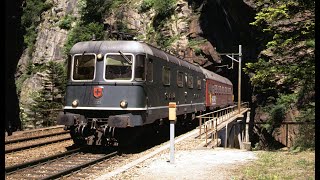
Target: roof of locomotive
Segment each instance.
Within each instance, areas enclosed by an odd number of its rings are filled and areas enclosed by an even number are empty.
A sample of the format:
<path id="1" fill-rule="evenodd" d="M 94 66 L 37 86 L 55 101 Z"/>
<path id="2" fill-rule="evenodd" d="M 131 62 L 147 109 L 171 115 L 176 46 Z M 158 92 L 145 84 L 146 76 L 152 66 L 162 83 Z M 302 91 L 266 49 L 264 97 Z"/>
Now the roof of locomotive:
<path id="1" fill-rule="evenodd" d="M 203 72 L 204 73 L 206 78 L 208 79 L 212 79 L 220 82 L 223 83 L 227 84 L 232 86 L 232 82 L 228 79 L 215 73 L 208 70 L 202 67 L 200 67 Z"/>
<path id="2" fill-rule="evenodd" d="M 194 65 L 184 60 L 182 60 L 153 46 L 143 42 L 137 41 L 126 41 L 120 40 L 122 41 L 89 41 L 79 42 L 74 45 L 70 50 L 70 54 L 80 54 L 88 52 L 93 53 L 99 54 L 100 53 L 104 54 L 109 53 L 117 53 L 120 51 L 124 52 L 139 53 L 144 53 L 158 57 L 162 59 L 166 59 L 169 62 L 171 62 L 188 68 L 198 72 L 202 72 L 202 71 L 199 66 Z"/>

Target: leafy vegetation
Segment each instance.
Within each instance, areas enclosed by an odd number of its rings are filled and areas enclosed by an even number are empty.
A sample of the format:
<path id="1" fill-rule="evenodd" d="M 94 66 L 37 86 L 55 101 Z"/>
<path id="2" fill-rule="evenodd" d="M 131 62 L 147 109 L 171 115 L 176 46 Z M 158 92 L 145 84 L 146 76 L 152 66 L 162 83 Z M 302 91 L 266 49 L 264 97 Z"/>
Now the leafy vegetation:
<path id="1" fill-rule="evenodd" d="M 244 71 L 250 76 L 250 80 L 254 90 L 254 94 L 258 97 L 256 103 L 260 106 L 270 108 L 264 108 L 270 115 L 266 129 L 270 131 L 277 127 L 277 124 L 285 119 L 286 113 L 289 113 L 291 107 L 296 107 L 301 115 L 294 120 L 301 121 L 315 121 L 314 113 L 305 113 L 308 112 L 314 112 L 314 106 L 309 105 L 315 103 L 315 59 L 314 52 L 315 48 L 314 43 L 315 34 L 314 1 L 308 1 L 290 0 L 288 1 L 270 1 L 266 5 L 260 1 L 256 1 L 259 11 L 256 15 L 255 21 L 251 23 L 265 33 L 271 39 L 267 39 L 265 50 L 262 51 L 258 61 L 253 63 L 247 63 Z M 300 141 L 296 141 L 296 146 L 304 146 L 308 147 L 314 145 L 314 125 L 310 125 L 306 128 L 300 131 L 300 138 L 309 138 L 308 145 L 304 144 Z"/>
<path id="2" fill-rule="evenodd" d="M 92 22 L 102 22 L 105 15 L 106 14 L 108 14 L 108 10 L 109 10 L 117 4 L 121 4 L 124 0 L 113 0 L 115 1 L 109 0 L 83 0 L 82 7 L 80 7 L 81 19 L 84 23 L 84 24 L 88 24 Z"/>
<path id="3" fill-rule="evenodd" d="M 70 15 L 67 15 L 65 16 L 64 17 L 59 23 L 59 26 L 61 29 L 70 30 L 72 26 L 72 24 L 76 19 L 76 18 Z"/>
<path id="4" fill-rule="evenodd" d="M 104 25 L 96 22 L 93 22 L 88 24 L 81 22 L 79 22 L 72 30 L 68 35 L 67 41 L 64 47 L 64 49 L 65 53 L 69 53 L 70 50 L 74 44 L 81 41 L 85 41 L 92 40 L 94 34 L 96 39 L 103 39 L 104 35 L 103 26 Z"/>
<path id="5" fill-rule="evenodd" d="M 165 49 L 166 48 L 170 46 L 177 38 L 176 36 L 172 37 L 168 34 L 165 26 L 168 22 L 168 21 L 174 13 L 174 10 L 176 6 L 176 0 L 165 0 L 161 1 L 153 0 L 143 0 L 138 10 L 140 14 L 141 13 L 145 13 L 151 10 L 151 9 L 154 10 L 155 14 L 154 18 L 152 20 L 152 25 L 147 32 L 147 40 L 151 43 L 155 43 L 159 46 Z"/>
<path id="6" fill-rule="evenodd" d="M 36 122 L 37 121 L 42 120 L 43 126 L 49 126 L 54 125 L 57 115 L 57 110 L 61 110 L 63 103 L 63 98 L 65 93 L 66 79 L 66 72 L 63 64 L 52 61 L 49 61 L 46 65 L 46 71 L 45 69 L 46 75 L 43 81 L 43 89 L 39 92 L 33 94 L 33 98 L 34 102 L 31 106 L 30 110 L 34 113 L 31 114 Z"/>
<path id="7" fill-rule="evenodd" d="M 190 39 L 188 42 L 188 46 L 193 49 L 194 49 L 194 51 L 196 55 L 200 55 L 202 51 L 200 47 L 200 45 L 201 45 L 207 42 L 207 39 L 200 39 L 202 40 L 194 39 Z"/>

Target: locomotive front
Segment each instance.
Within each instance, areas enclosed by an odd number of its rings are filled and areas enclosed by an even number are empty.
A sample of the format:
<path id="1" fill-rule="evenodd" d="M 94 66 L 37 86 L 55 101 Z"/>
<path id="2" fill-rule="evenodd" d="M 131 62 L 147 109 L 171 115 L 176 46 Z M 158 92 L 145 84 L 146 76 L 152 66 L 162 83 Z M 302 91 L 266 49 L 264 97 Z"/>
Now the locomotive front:
<path id="1" fill-rule="evenodd" d="M 112 145 L 116 142 L 123 141 L 130 141 L 128 137 L 134 137 L 129 134 L 130 130 L 145 124 L 146 96 L 144 88 L 145 70 L 145 55 L 139 42 L 129 41 L 90 41 L 86 42 L 80 42 L 74 45 L 70 52 L 70 57 L 68 61 L 68 81 L 66 91 L 64 112 L 59 115 L 58 124 L 65 125 L 70 131 L 71 136 L 76 144 Z"/>

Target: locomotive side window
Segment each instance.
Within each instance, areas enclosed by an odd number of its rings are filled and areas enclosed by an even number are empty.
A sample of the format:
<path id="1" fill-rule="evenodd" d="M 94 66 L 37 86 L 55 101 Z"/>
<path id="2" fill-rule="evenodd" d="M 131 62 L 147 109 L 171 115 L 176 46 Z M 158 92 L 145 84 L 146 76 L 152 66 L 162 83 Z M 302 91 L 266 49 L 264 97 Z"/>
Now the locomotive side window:
<path id="1" fill-rule="evenodd" d="M 149 59 L 147 66 L 147 81 L 152 82 L 153 82 L 153 63 L 152 59 Z"/>
<path id="2" fill-rule="evenodd" d="M 164 85 L 170 85 L 170 68 L 165 66 L 163 66 L 162 73 L 162 81 Z"/>
<path id="3" fill-rule="evenodd" d="M 73 73 L 73 79 L 76 80 L 92 80 L 94 79 L 95 61 L 95 55 L 76 55 L 74 56 Z"/>
<path id="4" fill-rule="evenodd" d="M 143 55 L 138 55 L 136 56 L 135 69 L 135 80 L 138 81 L 144 81 L 145 79 L 145 56 Z"/>
<path id="5" fill-rule="evenodd" d="M 183 87 L 184 85 L 183 81 L 184 79 L 184 73 L 179 71 L 177 73 L 177 86 L 179 87 Z"/>
<path id="6" fill-rule="evenodd" d="M 130 55 L 125 55 L 125 57 L 124 57 L 120 55 L 108 55 L 106 56 L 105 65 L 105 79 L 108 80 L 130 80 L 132 76 L 132 66 L 131 61 L 132 63 L 132 56 Z"/>
<path id="7" fill-rule="evenodd" d="M 187 83 L 189 88 L 193 88 L 193 76 L 189 75 L 188 78 L 188 83 Z"/>
<path id="8" fill-rule="evenodd" d="M 201 78 L 197 77 L 197 86 L 200 91 L 201 88 Z"/>

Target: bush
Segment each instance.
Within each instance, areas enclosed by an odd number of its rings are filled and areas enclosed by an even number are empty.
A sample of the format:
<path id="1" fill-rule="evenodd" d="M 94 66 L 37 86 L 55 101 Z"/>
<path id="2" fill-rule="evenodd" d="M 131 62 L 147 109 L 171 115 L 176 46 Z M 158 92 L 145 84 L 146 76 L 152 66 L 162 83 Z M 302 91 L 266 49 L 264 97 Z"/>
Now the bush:
<path id="1" fill-rule="evenodd" d="M 78 23 L 72 30 L 69 34 L 68 37 L 67 41 L 64 48 L 65 48 L 65 53 L 68 54 L 73 45 L 78 42 L 92 40 L 93 34 L 94 34 L 97 40 L 102 39 L 104 38 L 103 24 L 92 22 L 93 23 L 86 24 L 82 23 Z"/>
<path id="2" fill-rule="evenodd" d="M 138 10 L 139 13 L 144 13 L 150 10 L 153 6 L 155 2 L 154 0 L 144 0 L 140 6 Z"/>
<path id="3" fill-rule="evenodd" d="M 72 22 L 76 19 L 75 18 L 69 15 L 67 15 L 59 22 L 59 26 L 61 29 L 70 30 L 72 26 L 72 24 L 71 26 Z"/>
<path id="4" fill-rule="evenodd" d="M 300 125 L 299 129 L 299 133 L 293 147 L 296 149 L 297 148 L 304 150 L 309 148 L 314 149 L 315 147 L 315 102 L 308 104 L 301 112 L 298 118 L 297 117 L 297 121 L 304 122 L 309 122 L 312 124 L 304 124 Z"/>

